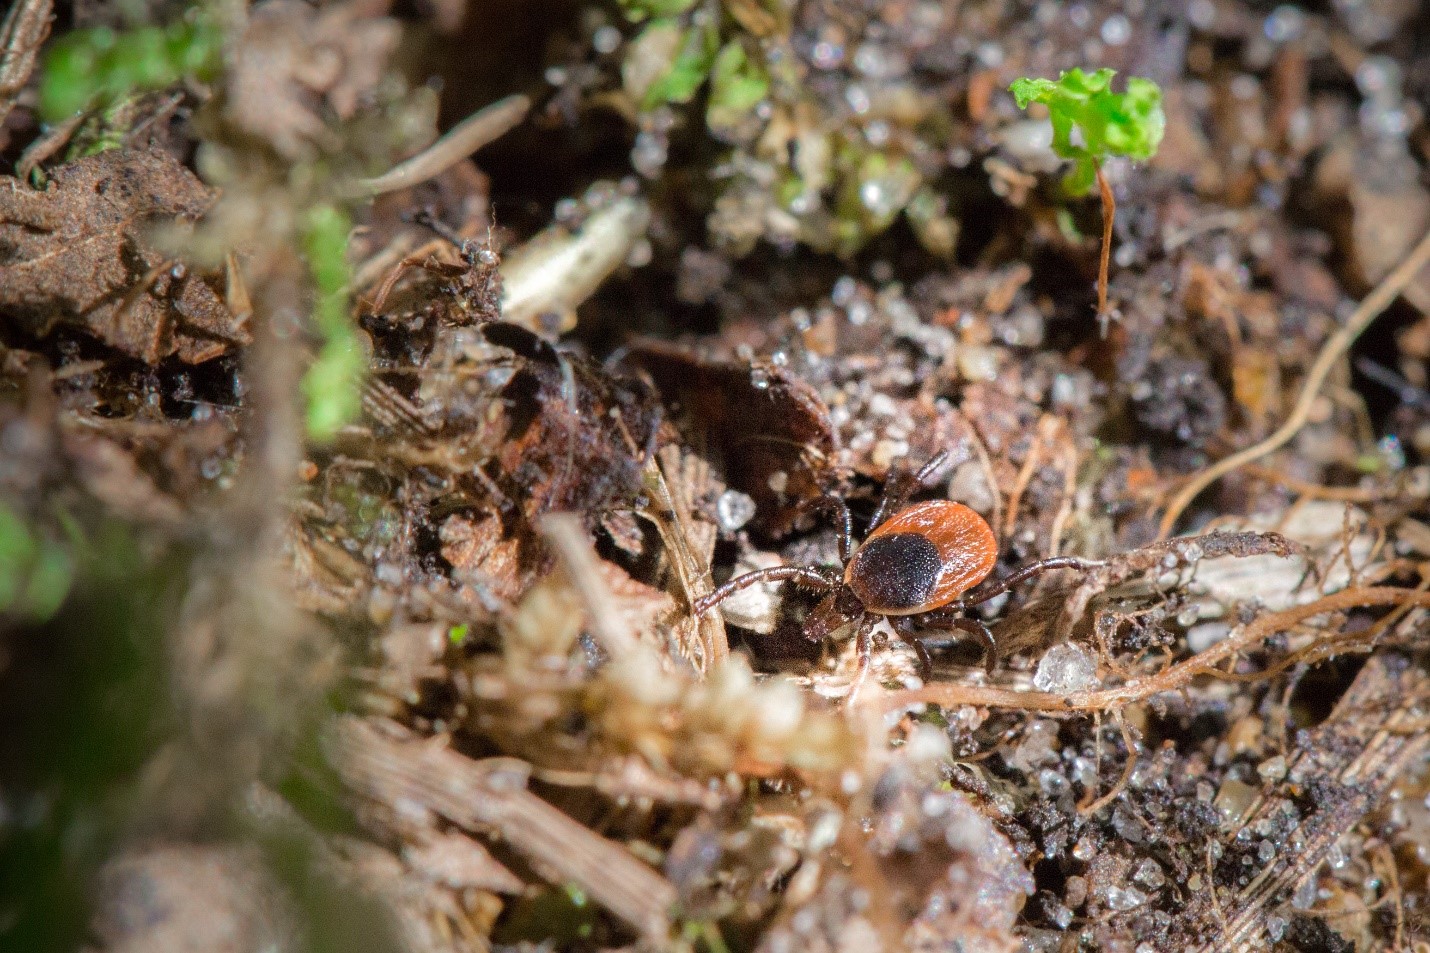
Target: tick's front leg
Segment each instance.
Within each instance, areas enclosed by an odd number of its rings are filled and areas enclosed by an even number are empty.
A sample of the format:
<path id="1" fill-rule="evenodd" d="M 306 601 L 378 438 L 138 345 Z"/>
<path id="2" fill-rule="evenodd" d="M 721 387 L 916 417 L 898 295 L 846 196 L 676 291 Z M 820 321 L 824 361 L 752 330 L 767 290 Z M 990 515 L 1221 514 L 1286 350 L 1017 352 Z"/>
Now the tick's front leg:
<path id="1" fill-rule="evenodd" d="M 902 626 L 898 627 L 902 638 L 914 644 L 917 640 L 916 629 L 948 630 L 955 629 L 975 636 L 984 650 L 984 668 L 991 675 L 998 660 L 997 644 L 988 626 L 980 620 L 963 615 L 963 605 L 955 605 L 915 616 L 904 617 L 909 631 L 905 633 Z"/>

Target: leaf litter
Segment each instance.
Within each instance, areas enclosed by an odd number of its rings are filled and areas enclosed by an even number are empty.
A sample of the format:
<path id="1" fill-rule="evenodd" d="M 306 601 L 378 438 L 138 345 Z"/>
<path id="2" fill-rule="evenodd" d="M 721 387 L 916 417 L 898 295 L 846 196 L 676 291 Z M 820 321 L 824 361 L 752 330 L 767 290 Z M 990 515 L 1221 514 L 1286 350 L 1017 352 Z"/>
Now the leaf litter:
<path id="1" fill-rule="evenodd" d="M 1092 314 L 1096 214 L 1046 189 L 1050 167 L 995 91 L 1048 57 L 1085 39 L 1070 16 L 1039 27 L 996 5 L 959 19 L 862 3 L 771 14 L 762 5 L 626 4 L 693 49 L 713 48 L 770 107 L 747 124 L 720 104 L 626 99 L 621 58 L 655 54 L 607 12 L 551 29 L 550 104 L 471 161 L 437 147 L 430 104 L 387 69 L 401 28 L 374 5 L 256 6 L 220 85 L 182 89 L 168 138 L 42 161 L 45 188 L 9 178 L 0 194 L 0 487 L 31 545 L 0 547 L 6 684 L 46 685 L 43 644 L 96 653 L 146 645 L 168 661 L 111 670 L 160 744 L 132 752 L 139 806 L 104 815 L 113 847 L 84 855 L 98 892 L 65 921 L 112 949 L 148 948 L 231 921 L 285 949 L 1057 950 L 1402 948 L 1426 938 L 1425 562 L 1430 546 L 1415 228 L 1383 238 L 1369 226 L 1387 194 L 1416 210 L 1415 145 L 1392 121 L 1404 102 L 1381 58 L 1356 61 L 1373 26 L 1295 7 L 1153 37 L 1109 4 L 1092 10 L 1109 50 L 1127 29 L 1167 61 L 1167 147 L 1136 177 L 1108 165 L 1121 208 L 1106 333 Z M 964 501 L 990 521 L 1002 544 L 999 574 L 1052 554 L 1102 559 L 1096 571 L 1054 576 L 991 607 L 1000 665 L 987 677 L 957 638 L 933 639 L 934 677 L 925 684 L 909 647 L 880 636 L 866 693 L 848 705 L 853 646 L 803 637 L 811 600 L 793 588 L 697 621 L 690 603 L 743 566 L 838 562 L 834 534 L 804 507 L 836 492 L 865 520 L 884 486 L 942 450 L 955 452 L 947 482 L 927 492 Z M 284 236 L 307 200 L 288 173 L 328 159 L 337 196 L 383 181 L 375 161 L 424 171 L 359 221 L 353 312 L 369 367 L 360 416 L 326 444 L 301 445 L 290 402 L 308 338 L 293 323 L 305 308 Z M 582 129 L 629 122 L 634 177 L 614 186 L 563 173 L 550 217 L 502 212 L 536 128 Z M 40 736 L 32 690 L 6 693 L 9 738 Z M 749 66 L 763 43 L 784 49 L 806 81 Z M 1382 371 L 1351 378 L 1347 353 L 1362 330 Z M 1352 75 L 1340 86 L 1307 78 L 1305 57 Z M 1357 135 L 1333 132 L 1358 95 L 1368 117 Z M 58 585 L 53 617 L 25 616 L 43 585 Z M 221 901 L 218 919 L 187 898 L 190 880 Z M 1380 157 L 1371 174 L 1346 177 L 1347 156 Z M 572 168 L 592 159 L 573 139 L 556 151 Z M 50 578 L 42 554 L 59 552 L 75 574 Z M 163 912 L 142 919 L 139 896 L 171 898 Z M 727 156 L 712 166 L 700 117 Z M 82 622 L 96 599 L 114 623 Z M 76 804 L 103 799 L 70 781 Z M 211 253 L 230 228 L 236 254 Z"/>

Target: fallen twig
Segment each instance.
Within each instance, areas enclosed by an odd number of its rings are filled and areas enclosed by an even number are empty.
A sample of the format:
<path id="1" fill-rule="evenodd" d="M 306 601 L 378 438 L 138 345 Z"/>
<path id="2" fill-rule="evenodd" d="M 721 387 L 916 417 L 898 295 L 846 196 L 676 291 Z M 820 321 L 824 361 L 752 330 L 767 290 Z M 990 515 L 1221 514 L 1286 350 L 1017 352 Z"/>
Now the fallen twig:
<path id="1" fill-rule="evenodd" d="M 30 78 L 36 63 L 39 51 L 49 33 L 53 12 L 53 0 L 22 0 L 11 7 L 0 27 L 0 125 L 2 125 Z"/>
<path id="2" fill-rule="evenodd" d="M 617 623 L 621 617 L 609 591 L 603 583 L 598 559 L 577 516 L 567 513 L 553 513 L 543 517 L 540 528 L 560 560 L 570 582 L 587 608 L 588 630 L 613 660 L 625 659 L 649 651 L 632 632 Z"/>
<path id="3" fill-rule="evenodd" d="M 973 706 L 1056 712 L 1115 710 L 1155 695 L 1179 689 L 1201 675 L 1224 676 L 1219 666 L 1234 656 L 1314 616 L 1356 608 L 1408 605 L 1430 607 L 1430 593 L 1391 587 L 1368 587 L 1341 591 L 1308 604 L 1273 613 L 1264 614 L 1209 649 L 1153 674 L 1112 688 L 1063 694 L 954 683 L 935 683 L 920 688 L 889 693 L 880 702 L 887 712 L 922 703 L 932 703 L 947 707 Z"/>

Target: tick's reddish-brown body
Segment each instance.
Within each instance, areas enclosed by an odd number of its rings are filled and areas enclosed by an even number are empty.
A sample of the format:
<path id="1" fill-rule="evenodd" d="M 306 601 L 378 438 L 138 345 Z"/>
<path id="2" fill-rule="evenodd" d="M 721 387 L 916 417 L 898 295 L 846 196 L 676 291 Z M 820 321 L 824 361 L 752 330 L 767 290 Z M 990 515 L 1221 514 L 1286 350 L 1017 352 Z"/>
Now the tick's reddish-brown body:
<path id="1" fill-rule="evenodd" d="M 698 616 L 738 591 L 754 584 L 784 581 L 829 593 L 805 620 L 805 635 L 818 641 L 853 623 L 859 656 L 859 681 L 868 668 L 874 624 L 882 617 L 891 617 L 896 632 L 917 650 L 926 679 L 932 669 L 927 651 L 910 626 L 916 621 L 930 628 L 957 629 L 977 636 L 984 647 L 986 667 L 991 671 L 997 659 L 997 646 L 986 623 L 963 615 L 964 610 L 992 599 L 1033 574 L 1056 568 L 1088 569 L 1097 563 L 1065 557 L 1054 557 L 1035 563 L 966 596 L 990 575 L 997 562 L 998 542 L 986 521 L 974 510 L 956 501 L 936 500 L 896 508 L 906 481 L 891 479 L 870 525 L 870 534 L 856 550 L 852 545 L 851 517 L 845 501 L 833 495 L 814 501 L 814 506 L 834 509 L 840 519 L 839 538 L 843 572 L 815 566 L 779 566 L 755 571 L 732 579 L 692 604 Z M 928 485 L 949 460 L 947 452 L 932 459 L 912 478 L 915 486 Z"/>
<path id="2" fill-rule="evenodd" d="M 858 548 L 845 566 L 844 581 L 870 612 L 890 616 L 913 615 L 945 606 L 985 579 L 996 565 L 998 545 L 990 527 L 978 513 L 961 503 L 935 499 L 903 508 L 876 528 Z"/>

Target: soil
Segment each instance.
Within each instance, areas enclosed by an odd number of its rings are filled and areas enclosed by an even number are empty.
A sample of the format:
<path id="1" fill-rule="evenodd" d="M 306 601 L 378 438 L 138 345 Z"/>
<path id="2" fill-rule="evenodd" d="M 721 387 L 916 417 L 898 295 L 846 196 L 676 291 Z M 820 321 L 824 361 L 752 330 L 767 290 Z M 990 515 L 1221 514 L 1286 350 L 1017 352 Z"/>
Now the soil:
<path id="1" fill-rule="evenodd" d="M 1335 3 L 686 0 L 63 5 L 16 0 L 0 31 L 0 649 L 0 948 L 22 950 L 702 951 L 1425 950 L 1430 941 L 1430 7 L 1394 0 Z M 832 498 L 847 505 L 857 547 L 884 501 L 958 500 L 991 527 L 998 563 L 961 612 L 993 633 L 989 655 L 951 613 L 859 620 Z M 1097 313 L 1102 205 L 1066 193 L 1045 112 L 1017 110 L 1008 84 L 1078 66 L 1160 83 L 1168 131 L 1152 161 L 1103 165 L 1115 198 L 1107 313 Z M 219 58 L 169 77 L 140 70 L 69 119 L 44 114 L 57 45 L 87 37 L 119 56 L 144 23 L 217 30 Z M 701 614 L 698 600 L 740 573 L 783 566 L 816 571 L 750 586 Z M 993 581 L 1056 560 L 993 597 Z M 322 244 L 322 222 L 347 232 L 342 249 Z"/>

